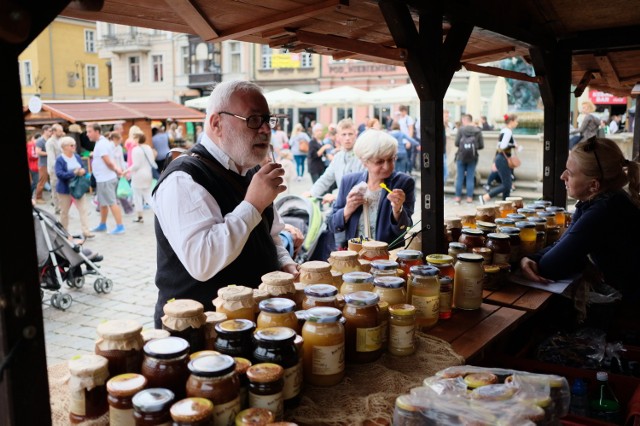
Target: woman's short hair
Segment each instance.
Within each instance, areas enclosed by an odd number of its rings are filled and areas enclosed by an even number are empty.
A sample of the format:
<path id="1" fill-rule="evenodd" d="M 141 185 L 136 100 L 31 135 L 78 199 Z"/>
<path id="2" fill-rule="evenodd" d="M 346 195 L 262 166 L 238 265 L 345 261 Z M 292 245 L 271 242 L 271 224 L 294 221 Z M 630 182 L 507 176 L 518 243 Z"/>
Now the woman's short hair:
<path id="1" fill-rule="evenodd" d="M 140 132 L 133 135 L 133 139 L 136 139 L 139 144 L 144 144 L 146 141 L 146 136 L 141 132 Z"/>
<path id="2" fill-rule="evenodd" d="M 395 138 L 385 131 L 373 129 L 369 129 L 365 131 L 358 137 L 354 146 L 354 153 L 360 160 L 365 161 L 374 158 L 387 158 L 396 155 L 398 146 Z"/>
<path id="3" fill-rule="evenodd" d="M 513 121 L 516 121 L 518 118 L 516 114 L 505 114 L 504 118 L 505 120 L 505 124 L 508 124 Z"/>
<path id="4" fill-rule="evenodd" d="M 60 146 L 63 147 L 71 145 L 75 145 L 76 143 L 75 139 L 69 136 L 65 136 L 60 139 Z"/>

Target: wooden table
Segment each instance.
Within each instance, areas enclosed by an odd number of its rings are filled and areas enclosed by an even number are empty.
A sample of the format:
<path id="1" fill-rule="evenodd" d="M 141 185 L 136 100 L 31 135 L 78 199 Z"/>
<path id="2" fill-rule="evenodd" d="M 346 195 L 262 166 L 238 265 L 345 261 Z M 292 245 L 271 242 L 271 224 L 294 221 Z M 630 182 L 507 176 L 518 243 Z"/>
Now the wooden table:
<path id="1" fill-rule="evenodd" d="M 536 312 L 545 306 L 553 295 L 553 293 L 513 283 L 509 283 L 499 290 L 492 291 L 488 290 L 483 291 L 483 300 L 485 303 L 508 307 L 523 310 L 529 313 Z"/>

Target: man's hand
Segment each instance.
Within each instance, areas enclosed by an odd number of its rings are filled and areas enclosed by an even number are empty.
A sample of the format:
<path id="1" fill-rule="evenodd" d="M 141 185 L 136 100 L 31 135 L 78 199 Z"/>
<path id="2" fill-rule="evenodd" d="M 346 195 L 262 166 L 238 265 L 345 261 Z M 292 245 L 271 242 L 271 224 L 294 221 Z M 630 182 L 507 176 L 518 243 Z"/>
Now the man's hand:
<path id="1" fill-rule="evenodd" d="M 270 162 L 262 166 L 257 173 L 253 176 L 245 197 L 245 200 L 251 204 L 261 213 L 274 201 L 278 194 L 286 190 L 286 186 L 283 179 L 284 170 L 280 164 Z"/>
<path id="2" fill-rule="evenodd" d="M 521 259 L 520 265 L 523 275 L 528 279 L 532 281 L 538 282 L 543 284 L 547 284 L 553 282 L 553 281 L 545 278 L 539 275 L 538 268 L 538 264 L 530 258 L 525 257 Z"/>

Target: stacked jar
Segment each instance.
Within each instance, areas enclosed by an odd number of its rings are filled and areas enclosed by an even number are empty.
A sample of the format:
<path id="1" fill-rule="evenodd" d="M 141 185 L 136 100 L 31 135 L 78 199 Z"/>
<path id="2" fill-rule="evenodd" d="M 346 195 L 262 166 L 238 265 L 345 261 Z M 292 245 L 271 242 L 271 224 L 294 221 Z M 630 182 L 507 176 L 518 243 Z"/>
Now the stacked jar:
<path id="1" fill-rule="evenodd" d="M 343 315 L 345 319 L 345 350 L 347 362 L 360 363 L 372 362 L 378 359 L 382 353 L 381 346 L 381 339 L 380 320 L 378 303 L 379 299 L 378 295 L 369 291 L 359 291 L 345 295 L 345 300 L 346 304 L 343 310 Z"/>
<path id="2" fill-rule="evenodd" d="M 108 362 L 109 377 L 115 376 L 126 373 L 139 373 L 142 361 L 142 349 L 144 342 L 141 334 L 142 326 L 135 321 L 131 320 L 111 320 L 97 325 L 97 334 L 100 336 L 95 345 L 95 353 L 106 358 Z"/>
<path id="3" fill-rule="evenodd" d="M 257 307 L 254 298 L 252 289 L 244 286 L 229 285 L 218 290 L 218 297 L 212 301 L 217 312 L 221 312 L 227 315 L 227 319 L 245 319 L 253 322 L 256 318 L 256 311 Z"/>
<path id="4" fill-rule="evenodd" d="M 274 298 L 286 298 L 295 301 L 296 291 L 294 283 L 294 275 L 280 271 L 275 271 L 266 274 L 261 277 L 262 282 L 259 286 L 259 289 L 269 292 L 269 297 Z"/>
<path id="5" fill-rule="evenodd" d="M 358 291 L 373 291 L 373 275 L 369 273 L 365 272 L 352 272 L 343 274 L 343 283 L 340 289 L 340 294 L 344 295 Z"/>
<path id="6" fill-rule="evenodd" d="M 307 310 L 307 320 L 302 328 L 303 348 L 303 374 L 306 382 L 316 386 L 332 386 L 338 384 L 344 376 L 345 370 L 345 329 L 341 322 L 341 312 L 337 309 L 329 307 L 317 307 Z"/>
<path id="7" fill-rule="evenodd" d="M 144 349 L 144 355 L 141 372 L 147 380 L 147 384 L 149 388 L 163 388 L 171 390 L 177 399 L 182 399 L 185 395 L 185 383 L 189 374 L 188 366 L 189 358 L 189 345 L 187 341 L 179 337 L 170 336 L 166 338 L 152 340 L 145 344 Z"/>
<path id="8" fill-rule="evenodd" d="M 297 332 L 298 331 L 298 321 L 295 314 L 296 304 L 291 299 L 279 298 L 276 297 L 264 300 L 259 305 L 260 313 L 257 318 L 256 327 L 257 330 L 270 327 L 287 327 Z"/>
<path id="9" fill-rule="evenodd" d="M 479 309 L 482 303 L 482 298 L 484 271 L 482 265 L 483 257 L 479 255 L 470 253 L 458 254 L 458 261 L 455 266 L 455 273 L 453 299 L 454 307 L 458 309 L 469 310 Z"/>
<path id="10" fill-rule="evenodd" d="M 162 318 L 162 328 L 169 331 L 172 336 L 180 337 L 186 340 L 189 344 L 191 352 L 196 352 L 205 349 L 205 330 L 206 318 L 203 305 L 195 300 L 185 299 L 177 299 L 166 303 L 163 308 L 164 314 Z"/>

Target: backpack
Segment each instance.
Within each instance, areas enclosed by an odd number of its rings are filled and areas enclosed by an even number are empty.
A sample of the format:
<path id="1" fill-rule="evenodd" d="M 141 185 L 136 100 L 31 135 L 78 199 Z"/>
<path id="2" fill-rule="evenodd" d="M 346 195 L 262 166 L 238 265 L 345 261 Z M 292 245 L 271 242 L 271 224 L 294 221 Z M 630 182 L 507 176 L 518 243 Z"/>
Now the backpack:
<path id="1" fill-rule="evenodd" d="M 459 144 L 459 148 L 457 154 L 457 160 L 465 164 L 474 163 L 477 159 L 477 149 L 476 145 L 477 139 L 475 134 L 471 135 L 462 135 Z"/>

